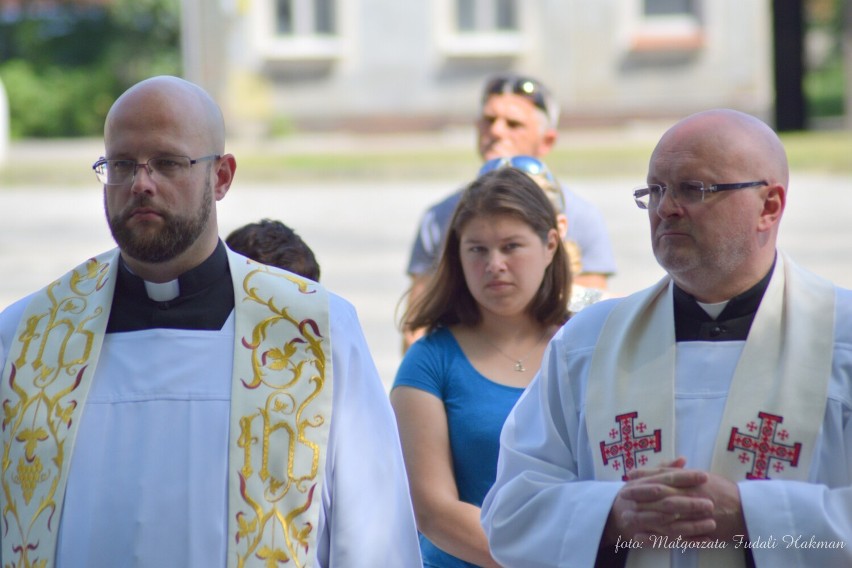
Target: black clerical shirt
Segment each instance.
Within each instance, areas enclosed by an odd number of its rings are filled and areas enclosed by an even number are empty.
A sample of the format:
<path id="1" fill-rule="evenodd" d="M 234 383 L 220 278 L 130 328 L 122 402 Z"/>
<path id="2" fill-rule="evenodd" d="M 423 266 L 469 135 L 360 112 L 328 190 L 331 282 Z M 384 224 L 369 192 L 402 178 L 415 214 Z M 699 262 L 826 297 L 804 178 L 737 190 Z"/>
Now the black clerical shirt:
<path id="1" fill-rule="evenodd" d="M 767 288 L 774 268 L 774 262 L 767 274 L 754 286 L 741 294 L 730 299 L 722 312 L 715 320 L 699 305 L 695 298 L 675 285 L 673 292 L 676 341 L 741 341 L 746 339 L 760 303 Z"/>
<path id="2" fill-rule="evenodd" d="M 161 302 L 149 299 L 143 279 L 133 274 L 122 259 L 120 259 L 115 292 L 106 333 L 126 332 L 158 328 L 204 330 L 220 330 L 235 306 L 233 287 L 224 243 L 220 240 L 213 254 L 198 266 L 179 276 L 179 296 L 171 300 Z"/>

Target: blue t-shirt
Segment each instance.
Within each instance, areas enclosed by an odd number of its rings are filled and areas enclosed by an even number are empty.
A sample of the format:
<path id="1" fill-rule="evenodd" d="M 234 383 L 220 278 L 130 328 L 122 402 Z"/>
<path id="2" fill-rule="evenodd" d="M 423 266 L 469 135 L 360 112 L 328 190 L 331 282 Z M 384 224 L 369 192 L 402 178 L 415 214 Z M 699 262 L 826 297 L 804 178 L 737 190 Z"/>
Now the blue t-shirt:
<path id="1" fill-rule="evenodd" d="M 454 475 L 461 501 L 481 507 L 486 494 L 495 481 L 500 432 L 508 415 L 524 389 L 498 384 L 481 375 L 470 363 L 450 331 L 442 328 L 416 341 L 407 352 L 396 375 L 394 386 L 412 387 L 432 394 L 442 400 L 446 409 Z M 431 568 L 470 568 L 474 566 L 442 551 L 422 535 L 420 537 L 424 566 Z"/>
<path id="2" fill-rule="evenodd" d="M 613 275 L 616 271 L 615 259 L 608 231 L 602 214 L 596 206 L 563 186 L 562 190 L 565 198 L 565 212 L 568 222 L 567 239 L 576 243 L 581 252 L 581 259 L 583 272 Z M 428 209 L 423 216 L 411 251 L 407 271 L 409 275 L 415 276 L 431 272 L 437 261 L 456 206 L 460 200 L 463 191 L 457 191 Z"/>

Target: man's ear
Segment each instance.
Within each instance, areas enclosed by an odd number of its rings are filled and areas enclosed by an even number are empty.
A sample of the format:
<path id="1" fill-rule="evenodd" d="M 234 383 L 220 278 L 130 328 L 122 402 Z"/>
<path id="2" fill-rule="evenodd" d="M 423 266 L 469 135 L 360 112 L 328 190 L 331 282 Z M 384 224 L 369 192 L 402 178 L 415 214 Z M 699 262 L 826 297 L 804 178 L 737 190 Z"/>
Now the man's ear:
<path id="1" fill-rule="evenodd" d="M 227 193 L 233 180 L 236 169 L 236 162 L 235 157 L 231 154 L 224 154 L 219 161 L 215 172 L 216 180 L 215 178 L 214 194 L 217 201 L 221 200 Z"/>
<path id="2" fill-rule="evenodd" d="M 766 191 L 763 203 L 763 209 L 760 214 L 760 221 L 758 227 L 759 230 L 764 231 L 769 229 L 779 223 L 786 205 L 786 188 L 779 184 L 772 184 Z"/>
<path id="3" fill-rule="evenodd" d="M 537 157 L 543 157 L 551 151 L 557 140 L 558 136 L 557 130 L 549 127 L 542 136 L 539 145 Z"/>

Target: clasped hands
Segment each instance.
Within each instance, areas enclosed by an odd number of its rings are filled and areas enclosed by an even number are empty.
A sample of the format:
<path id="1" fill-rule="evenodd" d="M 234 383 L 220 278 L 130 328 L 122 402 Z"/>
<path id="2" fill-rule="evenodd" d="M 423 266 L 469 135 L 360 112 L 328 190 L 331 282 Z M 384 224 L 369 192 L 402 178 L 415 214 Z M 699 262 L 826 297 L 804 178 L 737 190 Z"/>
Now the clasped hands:
<path id="1" fill-rule="evenodd" d="M 721 476 L 700 470 L 686 469 L 686 458 L 679 457 L 673 461 L 654 468 L 635 470 L 628 473 L 628 481 L 619 491 L 611 509 L 605 529 L 603 543 L 610 544 L 622 540 L 631 539 L 635 542 L 647 543 L 652 536 L 664 536 L 693 541 L 720 540 L 730 540 L 736 535 L 746 535 L 746 530 L 738 488 L 736 484 Z"/>

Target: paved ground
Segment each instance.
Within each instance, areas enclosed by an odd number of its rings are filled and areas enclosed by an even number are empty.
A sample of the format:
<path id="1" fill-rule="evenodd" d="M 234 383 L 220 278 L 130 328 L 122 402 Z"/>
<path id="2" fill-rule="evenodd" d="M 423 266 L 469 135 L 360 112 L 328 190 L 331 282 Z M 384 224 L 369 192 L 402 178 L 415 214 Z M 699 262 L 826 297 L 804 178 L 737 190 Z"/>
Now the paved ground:
<path id="1" fill-rule="evenodd" d="M 265 217 L 279 218 L 296 228 L 314 250 L 321 265 L 323 283 L 355 304 L 383 381 L 389 386 L 400 359 L 400 339 L 395 327 L 395 310 L 408 282 L 403 272 L 418 218 L 426 206 L 451 191 L 455 181 L 422 183 L 398 181 L 351 185 L 240 185 L 239 178 L 218 209 L 223 236 L 239 225 Z M 5 305 L 44 284 L 81 260 L 113 246 L 102 213 L 101 191 L 93 179 L 91 186 L 60 190 L 44 187 L 0 187 L 0 305 Z M 782 245 L 798 262 L 846 287 L 852 287 L 852 178 L 794 174 L 781 239 Z M 623 295 L 654 282 L 662 273 L 651 255 L 645 214 L 633 206 L 630 189 L 638 180 L 619 179 L 567 180 L 577 192 L 599 205 L 607 219 L 620 271 L 612 281 L 612 292 Z M 16 160 L 16 147 L 11 147 L 10 158 Z"/>

